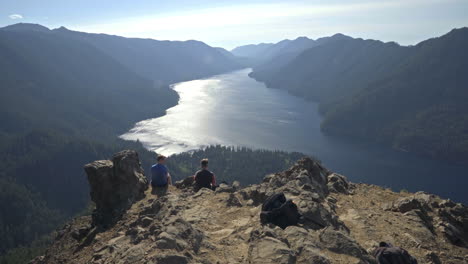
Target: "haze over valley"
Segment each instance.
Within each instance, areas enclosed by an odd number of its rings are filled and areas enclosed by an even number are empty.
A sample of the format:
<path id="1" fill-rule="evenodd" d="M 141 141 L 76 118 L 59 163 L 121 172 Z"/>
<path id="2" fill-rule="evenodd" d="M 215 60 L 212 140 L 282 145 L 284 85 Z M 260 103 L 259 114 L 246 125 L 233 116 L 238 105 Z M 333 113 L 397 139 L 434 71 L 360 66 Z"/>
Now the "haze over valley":
<path id="1" fill-rule="evenodd" d="M 108 6 L 105 13 L 99 3 L 88 21 L 83 21 L 61 4 L 57 6 L 71 17 L 38 15 L 36 3 L 5 4 L 6 15 L 0 23 L 0 132 L 0 264 L 27 263 L 35 257 L 61 251 L 51 247 L 60 236 L 52 232 L 77 216 L 96 217 L 96 201 L 90 198 L 89 174 L 82 166 L 96 160 L 107 160 L 118 151 L 133 149 L 147 178 L 158 153 L 168 156 L 167 166 L 175 183 L 198 171 L 199 159 L 208 158 L 219 183 L 239 181 L 242 187 L 268 182 L 273 176 L 262 179 L 266 175 L 296 175 L 285 171 L 291 167 L 312 170 L 317 168 L 328 177 L 337 173 L 356 183 L 334 198 L 318 197 L 322 202 L 337 199 L 344 209 L 360 203 L 340 197 L 345 194 L 358 199 L 367 191 L 376 197 L 382 191 L 378 207 L 400 210 L 382 203 L 384 199 L 408 198 L 414 192 L 423 191 L 440 196 L 431 206 L 430 216 L 443 208 L 466 208 L 468 177 L 468 21 L 460 12 L 467 5 L 458 0 L 425 2 L 413 0 L 376 3 L 353 1 L 349 3 L 263 3 L 252 4 L 200 3 L 203 8 L 195 9 L 189 1 L 174 11 L 172 4 L 158 4 L 159 14 L 144 16 L 140 7 L 126 6 L 128 17 L 122 16 L 123 7 Z M 457 248 L 449 250 L 457 257 L 467 249 L 464 238 L 453 243 Z M 262 202 L 241 200 L 239 208 L 257 208 Z M 338 208 L 334 216 L 350 221 L 354 217 Z M 381 14 L 381 30 L 371 25 L 376 19 L 372 12 Z M 307 167 L 308 158 L 297 166 L 296 161 L 306 156 L 312 157 L 313 167 Z M 411 20 L 407 12 L 412 6 L 420 11 Z M 31 17 L 13 10 L 13 6 L 30 12 Z M 80 246 L 86 248 L 85 237 L 78 233 Z M 391 24 L 393 17 L 400 17 L 402 25 Z M 432 226 L 429 233 L 437 237 L 439 230 Z"/>

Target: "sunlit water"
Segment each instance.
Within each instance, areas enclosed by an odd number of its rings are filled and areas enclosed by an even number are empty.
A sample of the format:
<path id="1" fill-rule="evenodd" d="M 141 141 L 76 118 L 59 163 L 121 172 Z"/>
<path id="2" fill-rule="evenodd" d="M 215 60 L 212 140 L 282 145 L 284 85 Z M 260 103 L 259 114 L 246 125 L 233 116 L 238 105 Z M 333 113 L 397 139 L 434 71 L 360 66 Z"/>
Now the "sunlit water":
<path id="1" fill-rule="evenodd" d="M 135 127 L 121 137 L 127 140 L 140 140 L 147 148 L 166 155 L 197 149 L 207 145 L 219 144 L 224 145 L 241 145 L 255 148 L 276 149 L 301 152 L 318 157 L 329 169 L 344 174 L 352 181 L 372 183 L 392 188 L 396 190 L 405 189 L 412 191 L 422 190 L 448 197 L 454 200 L 468 203 L 468 196 L 465 191 L 468 181 L 468 168 L 419 157 L 409 153 L 393 151 L 387 148 L 367 143 L 351 141 L 323 135 L 320 130 L 321 118 L 317 110 L 317 105 L 293 96 L 282 90 L 266 88 L 263 84 L 248 77 L 250 68 L 212 77 L 205 79 L 174 84 L 172 88 L 180 94 L 180 100 L 178 105 L 168 110 L 165 116 L 138 122 Z"/>

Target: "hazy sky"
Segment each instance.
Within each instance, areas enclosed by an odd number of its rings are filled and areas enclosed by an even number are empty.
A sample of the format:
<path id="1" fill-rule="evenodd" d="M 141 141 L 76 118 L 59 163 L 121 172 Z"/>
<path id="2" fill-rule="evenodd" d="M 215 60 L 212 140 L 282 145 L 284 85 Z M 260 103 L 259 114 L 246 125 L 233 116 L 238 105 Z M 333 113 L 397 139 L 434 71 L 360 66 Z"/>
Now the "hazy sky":
<path id="1" fill-rule="evenodd" d="M 151 0 L 0 0 L 0 26 L 21 22 L 37 23 L 53 28 L 61 26 L 80 31 L 115 34 L 124 36 L 174 40 L 198 39 L 214 46 L 220 46 L 230 49 L 239 45 L 264 42 L 276 42 L 283 39 L 304 36 L 316 38 L 340 32 L 354 37 L 371 38 L 386 41 L 395 41 L 403 45 L 414 44 L 425 39 L 441 35 L 456 27 L 468 26 L 468 0 L 352 0 L 302 1 L 298 0 L 270 1 L 241 0 L 231 1 L 218 0 L 214 1 L 201 0 L 197 1 L 179 0 L 163 1 Z"/>

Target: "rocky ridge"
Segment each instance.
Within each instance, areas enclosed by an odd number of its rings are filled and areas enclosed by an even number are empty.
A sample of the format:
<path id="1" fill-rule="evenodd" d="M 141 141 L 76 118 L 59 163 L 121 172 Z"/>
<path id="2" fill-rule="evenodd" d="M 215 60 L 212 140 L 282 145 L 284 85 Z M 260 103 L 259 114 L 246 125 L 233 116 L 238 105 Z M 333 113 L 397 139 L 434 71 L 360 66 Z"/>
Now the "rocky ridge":
<path id="1" fill-rule="evenodd" d="M 57 232 L 56 240 L 43 256 L 34 259 L 31 263 L 181 263 L 375 263 L 369 252 L 382 240 L 405 248 L 421 263 L 468 263 L 468 209 L 463 205 L 425 193 L 396 193 L 378 186 L 351 183 L 343 176 L 329 171 L 318 162 L 309 158 L 303 159 L 286 171 L 266 176 L 262 183 L 241 188 L 237 181 L 231 185 L 222 184 L 215 192 L 204 188 L 194 193 L 189 178 L 179 182 L 173 187 L 152 192 L 147 189 L 147 183 L 140 166 L 137 153 L 133 151 L 123 151 L 115 155 L 111 161 L 97 161 L 85 166 L 91 188 L 91 198 L 97 204 L 93 215 L 76 218 Z M 269 195 L 282 192 L 296 203 L 300 212 L 303 216 L 298 226 L 290 226 L 284 229 L 271 225 L 261 226 L 259 216 L 262 203 Z"/>

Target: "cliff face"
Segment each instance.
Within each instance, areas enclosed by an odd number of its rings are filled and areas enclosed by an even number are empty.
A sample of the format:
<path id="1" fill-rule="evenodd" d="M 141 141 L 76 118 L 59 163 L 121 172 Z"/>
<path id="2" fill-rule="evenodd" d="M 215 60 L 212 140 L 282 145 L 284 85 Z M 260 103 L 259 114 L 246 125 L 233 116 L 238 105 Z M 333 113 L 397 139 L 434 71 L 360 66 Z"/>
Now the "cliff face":
<path id="1" fill-rule="evenodd" d="M 315 161 L 307 158 L 300 161 L 287 171 L 266 176 L 262 183 L 242 188 L 236 183 L 231 186 L 223 185 L 215 191 L 204 189 L 194 193 L 187 180 L 165 190 L 161 189 L 154 192 L 143 187 L 138 158 L 136 152 L 127 151 L 117 154 L 112 161 L 100 161 L 85 165 L 91 184 L 92 199 L 98 206 L 93 215 L 77 218 L 58 231 L 56 240 L 43 256 L 36 258 L 32 263 L 259 263 L 375 263 L 369 252 L 382 240 L 405 248 L 421 263 L 466 263 L 468 259 L 468 208 L 426 193 L 396 193 L 378 186 L 349 183 L 344 176 L 330 172 Z M 298 226 L 290 226 L 284 229 L 271 225 L 261 226 L 259 217 L 262 203 L 269 195 L 283 191 L 286 197 L 294 201 L 303 217 Z M 103 186 L 110 183 L 117 192 Z M 89 169 L 105 165 L 105 169 Z M 102 201 L 115 201 L 106 205 Z"/>

